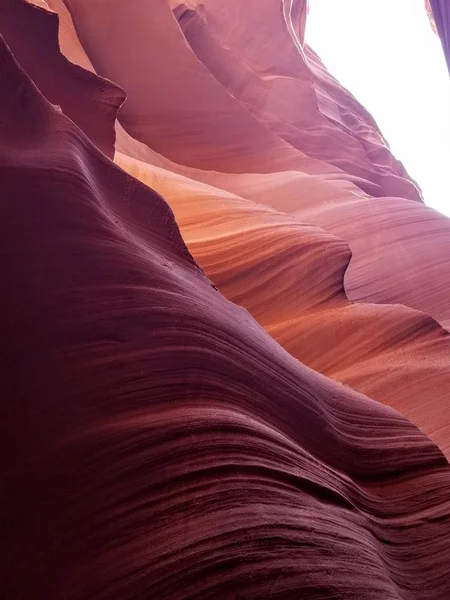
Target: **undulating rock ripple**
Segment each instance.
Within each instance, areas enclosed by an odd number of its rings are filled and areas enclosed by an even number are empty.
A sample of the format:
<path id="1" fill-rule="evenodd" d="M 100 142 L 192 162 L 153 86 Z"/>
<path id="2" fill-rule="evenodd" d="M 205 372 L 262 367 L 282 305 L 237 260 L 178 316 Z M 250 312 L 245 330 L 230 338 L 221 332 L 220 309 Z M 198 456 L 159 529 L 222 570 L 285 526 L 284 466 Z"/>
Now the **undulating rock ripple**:
<path id="1" fill-rule="evenodd" d="M 374 119 L 330 73 L 304 39 L 308 3 L 299 0 L 0 0 L 0 51 L 1 311 L 1 538 L 0 595 L 7 600 L 433 600 L 450 599 L 450 262 L 450 219 L 425 206 L 419 188 L 391 152 Z M 442 35 L 443 21 L 432 1 L 437 30 Z"/>

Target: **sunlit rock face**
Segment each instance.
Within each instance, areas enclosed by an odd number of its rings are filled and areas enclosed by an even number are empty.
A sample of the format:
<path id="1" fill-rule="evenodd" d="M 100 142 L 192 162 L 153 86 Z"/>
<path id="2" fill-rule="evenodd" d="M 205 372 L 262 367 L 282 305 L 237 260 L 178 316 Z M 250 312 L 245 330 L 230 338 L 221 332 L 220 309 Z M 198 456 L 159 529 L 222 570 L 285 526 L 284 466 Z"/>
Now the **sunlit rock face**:
<path id="1" fill-rule="evenodd" d="M 418 188 L 392 153 L 372 117 L 328 72 L 316 54 L 304 42 L 307 2 L 286 0 L 32 0 L 3 0 L 0 4 L 0 173 L 2 184 L 2 282 L 0 321 L 3 335 L 1 428 L 3 547 L 0 577 L 4 598 L 90 600 L 294 599 L 443 600 L 449 597 L 450 467 L 445 456 L 450 456 L 450 220 L 425 206 Z"/>

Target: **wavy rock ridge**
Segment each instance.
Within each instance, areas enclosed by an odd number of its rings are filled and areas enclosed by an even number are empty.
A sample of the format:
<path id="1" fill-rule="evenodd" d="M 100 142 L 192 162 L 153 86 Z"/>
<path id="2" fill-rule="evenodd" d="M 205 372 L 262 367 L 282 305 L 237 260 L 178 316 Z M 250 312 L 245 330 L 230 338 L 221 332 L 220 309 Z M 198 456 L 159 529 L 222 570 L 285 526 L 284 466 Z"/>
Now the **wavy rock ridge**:
<path id="1" fill-rule="evenodd" d="M 202 2 L 58 0 L 30 4 L 22 0 L 6 0 L 1 4 L 0 169 L 4 192 L 2 228 L 4 293 L 0 321 L 3 334 L 2 456 L 5 559 L 0 570 L 3 594 L 8 598 L 88 600 L 99 599 L 293 598 L 442 599 L 449 598 L 450 468 L 442 452 L 449 454 L 450 355 L 448 286 L 449 220 L 424 206 L 418 189 L 392 154 L 372 118 L 328 73 L 303 38 L 307 7 L 304 2 L 206 0 Z"/>

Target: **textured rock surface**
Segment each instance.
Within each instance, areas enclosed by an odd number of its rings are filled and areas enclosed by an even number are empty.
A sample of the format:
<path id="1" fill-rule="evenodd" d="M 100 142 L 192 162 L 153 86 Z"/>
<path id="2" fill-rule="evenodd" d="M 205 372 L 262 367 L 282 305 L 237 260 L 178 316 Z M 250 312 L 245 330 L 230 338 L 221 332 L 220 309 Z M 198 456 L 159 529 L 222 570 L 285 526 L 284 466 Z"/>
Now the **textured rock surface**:
<path id="1" fill-rule="evenodd" d="M 20 0 L 4 0 L 0 5 L 0 16 L 1 32 L 7 44 L 22 67 L 51 102 L 57 106 L 81 128 L 104 153 L 113 158 L 114 153 L 114 122 L 117 111 L 125 98 L 125 93 L 116 85 L 93 75 L 89 72 L 71 63 L 57 51 L 58 17 L 47 10 Z"/>
<path id="2" fill-rule="evenodd" d="M 348 599 L 443 600 L 449 597 L 450 468 L 441 451 L 450 456 L 450 391 L 449 220 L 424 206 L 418 189 L 392 154 L 371 116 L 335 81 L 303 39 L 307 3 L 260 0 L 149 1 L 57 0 L 28 4 L 23 0 L 4 0 L 0 7 L 0 175 L 2 183 L 2 333 L 1 506 L 5 521 L 0 579 L 6 599 L 128 600 L 161 599 Z"/>

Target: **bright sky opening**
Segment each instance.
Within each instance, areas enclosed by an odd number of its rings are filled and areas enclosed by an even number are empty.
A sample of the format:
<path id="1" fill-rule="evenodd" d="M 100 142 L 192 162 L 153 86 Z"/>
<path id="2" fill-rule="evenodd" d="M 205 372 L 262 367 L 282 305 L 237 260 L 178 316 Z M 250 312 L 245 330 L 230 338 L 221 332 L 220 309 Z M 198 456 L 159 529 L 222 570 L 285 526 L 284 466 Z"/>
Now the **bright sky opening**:
<path id="1" fill-rule="evenodd" d="M 426 204 L 450 216 L 450 79 L 439 38 L 432 30 L 425 8 L 425 0 L 311 0 L 305 40 L 320 56 L 330 71 L 373 115 L 396 157 L 401 160 L 410 175 L 421 187 Z"/>

